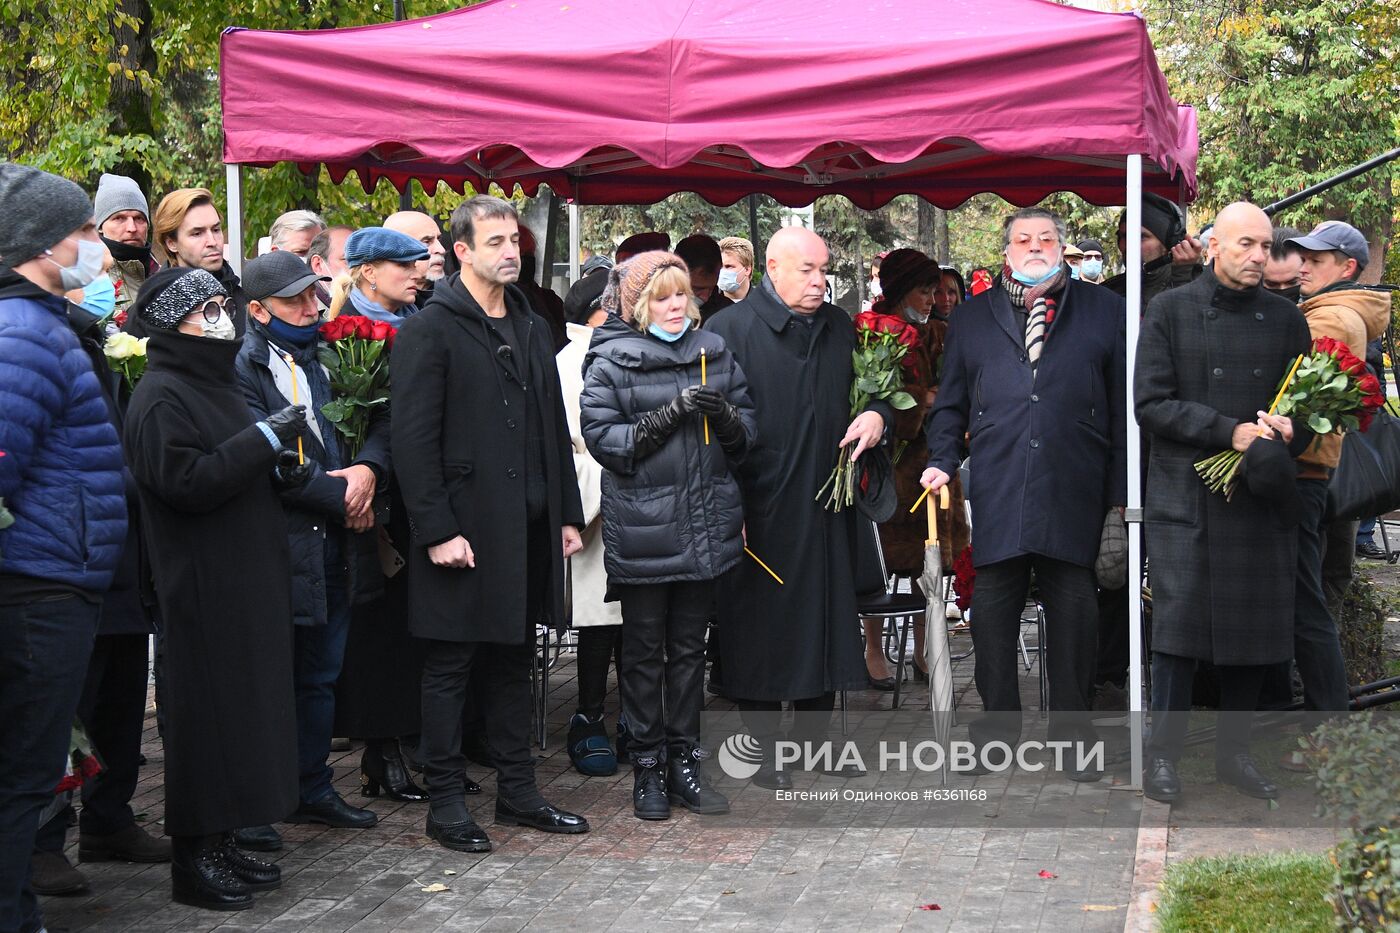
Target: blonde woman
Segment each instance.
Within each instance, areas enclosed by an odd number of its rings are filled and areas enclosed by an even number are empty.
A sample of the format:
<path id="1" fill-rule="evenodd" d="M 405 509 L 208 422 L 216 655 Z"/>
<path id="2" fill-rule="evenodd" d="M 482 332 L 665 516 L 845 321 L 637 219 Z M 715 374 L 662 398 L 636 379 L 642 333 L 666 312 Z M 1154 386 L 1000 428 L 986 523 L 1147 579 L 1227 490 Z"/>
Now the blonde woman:
<path id="1" fill-rule="evenodd" d="M 332 295 L 328 317 L 333 318 L 341 314 L 358 314 L 375 321 L 387 322 L 397 329 L 413 311 L 420 280 L 417 270 L 417 261 L 428 258 L 428 250 L 421 242 L 401 232 L 381 227 L 360 228 L 350 235 L 345 244 L 345 260 L 350 272 L 336 280 L 332 287 Z"/>
<path id="2" fill-rule="evenodd" d="M 630 733 L 629 752 L 634 768 L 633 813 L 642 820 L 668 819 L 672 802 L 702 814 L 728 813 L 728 800 L 709 786 L 699 764 L 706 754 L 699 746 L 706 624 L 712 613 L 713 581 L 743 558 L 742 501 L 732 470 L 753 444 L 755 421 L 743 373 L 720 337 L 697 328 L 699 317 L 686 264 L 672 253 L 657 251 L 640 254 L 610 274 L 618 313 L 596 329 L 584 366 L 584 388 L 580 402 L 581 428 L 589 451 L 605 470 L 601 483 L 604 554 L 610 596 L 621 601 L 623 619 L 619 690 Z"/>

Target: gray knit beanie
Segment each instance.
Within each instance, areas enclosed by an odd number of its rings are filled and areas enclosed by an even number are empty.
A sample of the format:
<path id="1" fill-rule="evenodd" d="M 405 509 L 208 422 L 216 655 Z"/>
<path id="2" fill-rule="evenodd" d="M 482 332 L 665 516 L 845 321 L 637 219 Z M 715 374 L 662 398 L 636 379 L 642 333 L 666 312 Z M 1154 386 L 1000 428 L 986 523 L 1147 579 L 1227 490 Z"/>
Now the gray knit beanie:
<path id="1" fill-rule="evenodd" d="M 12 267 L 34 258 L 75 232 L 93 219 L 92 203 L 82 188 L 72 181 L 18 163 L 0 163 L 0 262 Z"/>
<path id="2" fill-rule="evenodd" d="M 98 228 L 115 213 L 133 210 L 141 212 L 149 223 L 150 213 L 147 200 L 136 181 L 130 177 L 104 173 L 100 179 L 94 200 L 95 222 Z"/>

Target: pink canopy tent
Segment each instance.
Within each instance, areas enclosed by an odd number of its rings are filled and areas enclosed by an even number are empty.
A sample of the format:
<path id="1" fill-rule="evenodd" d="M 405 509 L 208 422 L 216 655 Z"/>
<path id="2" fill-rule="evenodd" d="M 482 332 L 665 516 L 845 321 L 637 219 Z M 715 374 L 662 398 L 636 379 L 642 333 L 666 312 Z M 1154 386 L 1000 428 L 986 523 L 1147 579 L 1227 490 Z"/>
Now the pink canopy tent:
<path id="1" fill-rule="evenodd" d="M 1195 113 L 1172 102 L 1141 19 L 1032 0 L 492 0 L 470 8 L 417 20 L 341 30 L 270 32 L 229 29 L 222 39 L 222 100 L 226 163 L 326 165 L 337 181 L 353 168 L 368 189 L 384 177 L 401 189 L 411 180 L 535 190 L 542 183 L 578 203 L 649 203 L 686 189 L 722 205 L 758 191 L 794 207 L 823 194 L 842 194 L 867 209 L 909 192 L 949 209 L 987 190 L 1018 204 L 1033 204 L 1056 190 L 1071 190 L 1097 204 L 1123 203 L 1125 155 L 1146 155 L 1145 188 L 1179 201 L 1195 195 Z"/>
<path id="2" fill-rule="evenodd" d="M 870 209 L 909 192 L 949 209 L 984 191 L 1025 206 L 1063 189 L 1100 204 L 1126 203 L 1128 230 L 1139 229 L 1144 189 L 1181 201 L 1196 197 L 1197 125 L 1194 111 L 1172 101 L 1143 23 L 1136 15 L 1100 13 L 1040 0 L 488 0 L 473 7 L 418 20 L 339 30 L 270 33 L 232 28 L 223 35 L 221 82 L 233 262 L 241 257 L 241 168 L 290 161 L 309 169 L 323 163 L 338 182 L 353 168 L 367 189 L 386 178 L 401 190 L 411 181 L 535 191 L 542 182 L 577 204 L 651 203 L 677 191 L 693 191 L 720 205 L 758 191 L 794 207 L 834 193 Z M 1136 420 L 1128 419 L 1129 593 L 1141 586 L 1140 450 Z M 1126 239 L 1129 410 L 1141 294 L 1139 237 Z M 1141 603 L 1130 600 L 1130 708 L 1142 710 Z M 1142 772 L 1142 718 L 1131 718 L 1134 782 Z"/>

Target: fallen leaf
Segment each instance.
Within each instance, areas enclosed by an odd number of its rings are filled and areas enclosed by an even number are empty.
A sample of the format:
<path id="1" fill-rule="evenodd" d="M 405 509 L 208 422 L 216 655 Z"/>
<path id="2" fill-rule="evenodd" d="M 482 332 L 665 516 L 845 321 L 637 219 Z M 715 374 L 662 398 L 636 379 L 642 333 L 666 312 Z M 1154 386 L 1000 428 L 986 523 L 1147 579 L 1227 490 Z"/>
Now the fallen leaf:
<path id="1" fill-rule="evenodd" d="M 424 893 L 438 893 L 450 890 L 447 886 L 441 883 L 436 882 L 419 888 Z"/>
<path id="2" fill-rule="evenodd" d="M 941 907 L 939 904 L 935 903 L 918 905 L 917 909 L 924 911 L 940 911 Z"/>
<path id="3" fill-rule="evenodd" d="M 455 875 L 458 873 L 454 870 L 449 870 L 444 870 L 443 874 L 449 876 Z"/>
<path id="4" fill-rule="evenodd" d="M 1121 908 L 1116 905 L 1084 904 L 1081 908 L 1082 911 L 1089 912 L 1115 911 Z"/>
<path id="5" fill-rule="evenodd" d="M 1047 870 L 1042 869 L 1038 872 L 1038 876 L 1042 879 L 1053 879 L 1057 878 L 1057 875 Z"/>
<path id="6" fill-rule="evenodd" d="M 734 890 L 725 890 L 721 892 L 722 896 L 727 895 L 732 895 L 737 892 Z"/>

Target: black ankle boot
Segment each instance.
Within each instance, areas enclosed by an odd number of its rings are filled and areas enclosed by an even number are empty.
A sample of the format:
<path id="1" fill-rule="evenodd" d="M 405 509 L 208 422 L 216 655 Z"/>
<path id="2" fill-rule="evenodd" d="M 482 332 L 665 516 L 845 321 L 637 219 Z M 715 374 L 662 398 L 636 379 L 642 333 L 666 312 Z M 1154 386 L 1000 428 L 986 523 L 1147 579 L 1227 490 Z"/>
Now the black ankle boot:
<path id="1" fill-rule="evenodd" d="M 696 814 L 712 815 L 729 813 L 730 806 L 726 797 L 711 787 L 693 750 L 688 749 L 671 755 L 667 763 L 667 786 L 669 803 L 685 807 Z"/>
<path id="2" fill-rule="evenodd" d="M 229 834 L 225 839 L 222 851 L 225 862 L 235 875 L 252 891 L 274 890 L 282 885 L 280 866 L 263 861 L 239 849 L 236 845 L 233 835 Z"/>
<path id="3" fill-rule="evenodd" d="M 663 773 L 663 765 L 655 759 L 649 758 L 634 764 L 634 786 L 633 795 L 634 813 L 637 818 L 644 820 L 665 820 L 670 818 L 671 811 Z"/>
<path id="4" fill-rule="evenodd" d="M 428 794 L 414 783 L 404 762 L 398 742 L 392 738 L 367 742 L 361 759 L 361 792 L 363 797 L 376 798 L 383 794 L 392 799 L 409 802 L 420 802 L 428 799 Z"/>
<path id="5" fill-rule="evenodd" d="M 223 835 L 197 837 L 172 837 L 172 853 L 171 870 L 173 899 L 178 903 L 204 909 L 227 911 L 243 910 L 254 905 L 250 888 L 233 870 L 223 856 Z"/>

